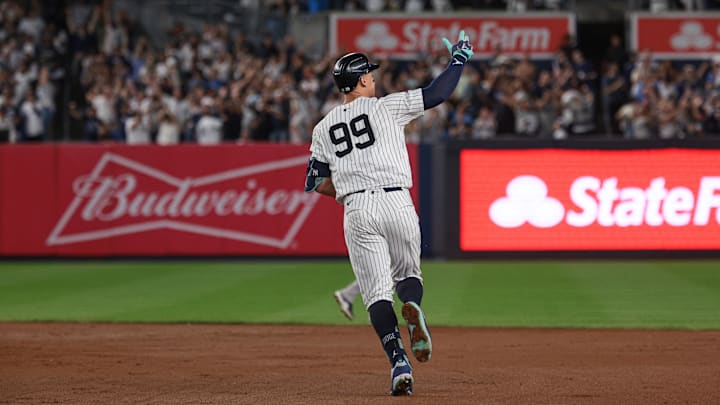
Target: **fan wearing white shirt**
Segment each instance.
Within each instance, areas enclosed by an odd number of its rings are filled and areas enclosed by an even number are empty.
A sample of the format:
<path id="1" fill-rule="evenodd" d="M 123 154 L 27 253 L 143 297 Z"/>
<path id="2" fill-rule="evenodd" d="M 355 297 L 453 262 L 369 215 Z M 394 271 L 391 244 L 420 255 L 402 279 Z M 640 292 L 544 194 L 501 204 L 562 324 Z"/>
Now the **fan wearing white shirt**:
<path id="1" fill-rule="evenodd" d="M 20 108 L 20 114 L 23 120 L 23 127 L 25 139 L 29 141 L 42 141 L 44 137 L 43 108 L 37 100 L 33 91 L 29 91 L 26 95 L 26 99 L 22 104 Z"/>
<path id="2" fill-rule="evenodd" d="M 179 141 L 180 128 L 176 118 L 169 111 L 164 110 L 160 119 L 158 132 L 156 142 L 161 145 L 168 145 L 177 144 Z"/>
<path id="3" fill-rule="evenodd" d="M 148 144 L 151 142 L 150 135 L 150 128 L 148 120 L 146 116 L 139 112 L 135 112 L 126 119 L 124 125 L 125 125 L 126 141 L 127 144 Z"/>
<path id="4" fill-rule="evenodd" d="M 209 106 L 205 104 L 202 108 L 202 115 L 196 125 L 195 131 L 196 143 L 205 145 L 220 144 L 222 140 L 222 132 L 223 122 L 220 118 L 213 114 Z"/>

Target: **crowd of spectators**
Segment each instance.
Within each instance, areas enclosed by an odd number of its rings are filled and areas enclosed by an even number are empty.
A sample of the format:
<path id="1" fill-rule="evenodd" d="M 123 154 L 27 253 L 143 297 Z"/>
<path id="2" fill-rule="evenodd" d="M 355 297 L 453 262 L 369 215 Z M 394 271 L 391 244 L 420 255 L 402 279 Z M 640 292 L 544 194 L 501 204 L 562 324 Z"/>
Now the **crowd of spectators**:
<path id="1" fill-rule="evenodd" d="M 602 79 L 603 88 L 608 100 L 608 110 L 614 119 L 615 129 L 621 131 L 625 137 L 638 139 L 659 138 L 663 139 L 693 137 L 701 136 L 705 134 L 720 135 L 720 54 L 708 61 L 697 64 L 686 63 L 676 67 L 668 61 L 654 61 L 652 55 L 646 52 L 638 56 L 632 55 L 630 60 L 623 65 L 610 63 Z"/>
<path id="2" fill-rule="evenodd" d="M 673 10 L 684 11 L 699 11 L 711 9 L 716 9 L 720 8 L 720 1 L 716 0 L 628 0 L 628 5 L 630 9 L 637 9 L 648 10 L 654 13 L 660 13 Z"/>
<path id="3" fill-rule="evenodd" d="M 75 49 L 84 100 L 73 101 L 69 110 L 87 140 L 123 140 L 128 143 L 160 143 L 195 142 L 203 144 L 234 141 L 308 142 L 315 123 L 342 100 L 331 79 L 330 70 L 337 55 L 328 55 L 319 60 L 311 60 L 305 52 L 306 44 L 299 44 L 290 36 L 278 41 L 268 34 L 258 43 L 253 43 L 240 34 L 233 35 L 224 24 L 208 24 L 199 32 L 187 31 L 179 24 L 171 35 L 175 40 L 159 50 L 151 48 L 144 37 L 133 35 L 130 24 L 123 14 L 113 15 L 110 9 L 97 6 L 81 21 L 68 21 L 71 43 L 84 44 L 85 48 Z M 429 112 L 408 129 L 408 140 L 432 142 L 450 138 L 486 138 L 501 134 L 566 137 L 571 134 L 587 134 L 595 131 L 593 83 L 597 76 L 579 50 L 569 46 L 560 52 L 551 70 L 538 72 L 535 64 L 526 58 L 516 63 L 500 53 L 488 64 L 481 63 L 468 67 L 454 98 L 446 105 Z M 448 57 L 443 54 L 422 61 L 402 63 L 385 60 L 377 74 L 377 96 L 426 85 L 448 64 Z M 104 33 L 94 41 L 82 40 L 82 34 L 97 31 Z"/>
<path id="4" fill-rule="evenodd" d="M 101 3 L 77 3 L 59 11 L 40 8 L 41 2 L 25 3 L 12 1 L 0 2 L 0 141 L 22 142 L 65 137 L 56 135 L 59 92 L 65 91 L 66 126 L 60 127 L 73 138 L 93 142 L 103 141 L 169 144 L 192 142 L 203 144 L 262 141 L 308 143 L 315 122 L 343 101 L 329 74 L 337 54 L 313 59 L 307 51 L 312 44 L 288 36 L 278 40 L 268 33 L 256 42 L 222 24 L 206 24 L 199 32 L 174 24 L 168 44 L 155 47 L 123 10 L 114 10 L 108 0 Z M 655 61 L 650 54 L 627 55 L 620 36 L 614 36 L 601 65 L 594 66 L 568 36 L 551 61 L 537 62 L 526 57 L 511 58 L 499 49 L 490 60 L 473 61 L 466 69 L 452 98 L 407 126 L 407 141 L 432 143 L 453 139 L 486 139 L 505 136 L 561 139 L 599 134 L 636 139 L 688 137 L 720 133 L 720 60 L 676 67 L 668 61 Z M 384 60 L 376 73 L 377 96 L 427 85 L 448 65 L 447 54 L 438 54 L 412 62 Z M 52 15 L 64 16 L 61 22 L 53 20 Z"/>
<path id="5" fill-rule="evenodd" d="M 67 34 L 51 19 L 42 12 L 53 12 L 52 8 L 42 8 L 38 0 L 32 2 L 0 1 L 0 142 L 42 141 L 47 138 L 52 129 L 52 122 L 57 110 L 57 101 L 60 85 L 66 74 L 65 57 L 67 50 Z"/>
<path id="6" fill-rule="evenodd" d="M 257 0 L 240 0 L 245 7 L 256 7 L 262 4 L 271 9 L 286 14 L 295 14 L 303 12 L 336 11 L 401 12 L 421 12 L 425 11 L 440 12 L 447 12 L 457 10 L 485 10 L 519 12 L 535 10 L 559 10 L 566 9 L 571 0 L 267 0 L 263 1 Z"/>
<path id="7" fill-rule="evenodd" d="M 567 10 L 577 4 L 577 0 L 261 0 L 240 0 L 245 7 L 257 7 L 263 4 L 270 8 L 286 14 L 294 14 L 302 12 L 314 12 L 332 10 L 382 12 L 390 11 L 401 12 L 418 12 L 427 11 L 444 12 L 456 10 L 486 10 L 516 12 L 521 12 L 543 10 Z M 720 8 L 720 0 L 625 0 L 625 6 L 626 10 L 647 10 L 651 12 L 658 13 L 669 11 L 692 11 L 715 10 Z"/>
<path id="8" fill-rule="evenodd" d="M 328 85 L 329 58 L 313 62 L 305 56 L 302 48 L 290 36 L 276 42 L 269 33 L 257 44 L 248 40 L 240 33 L 232 35 L 224 24 L 208 24 L 199 32 L 188 31 L 178 23 L 172 33 L 173 41 L 160 49 L 153 49 L 146 38 L 132 30 L 132 25 L 123 14 L 113 14 L 109 8 L 95 6 L 83 20 L 67 21 L 72 43 L 77 43 L 78 88 L 84 97 L 71 101 L 70 114 L 86 140 L 124 140 L 128 143 L 163 143 L 193 142 L 208 144 L 230 141 L 306 142 L 310 131 L 320 114 L 340 102 L 339 95 Z M 83 39 L 87 32 L 103 32 L 93 40 Z"/>

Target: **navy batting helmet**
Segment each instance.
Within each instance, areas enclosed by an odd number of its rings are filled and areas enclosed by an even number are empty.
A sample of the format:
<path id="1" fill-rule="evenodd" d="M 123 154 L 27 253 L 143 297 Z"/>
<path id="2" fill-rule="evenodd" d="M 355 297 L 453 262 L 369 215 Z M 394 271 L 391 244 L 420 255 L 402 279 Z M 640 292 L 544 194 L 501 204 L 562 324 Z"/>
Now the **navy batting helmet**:
<path id="1" fill-rule="evenodd" d="M 361 53 L 350 53 L 343 56 L 336 61 L 333 70 L 333 78 L 341 93 L 348 93 L 357 86 L 360 76 L 368 73 L 378 68 L 379 64 L 374 64 L 370 62 L 367 56 Z"/>

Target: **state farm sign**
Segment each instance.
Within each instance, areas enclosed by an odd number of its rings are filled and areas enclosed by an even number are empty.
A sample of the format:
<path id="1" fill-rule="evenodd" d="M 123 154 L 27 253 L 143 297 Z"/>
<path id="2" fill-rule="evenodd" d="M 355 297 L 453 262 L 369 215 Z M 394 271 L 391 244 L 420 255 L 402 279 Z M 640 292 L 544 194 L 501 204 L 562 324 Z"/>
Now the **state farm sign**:
<path id="1" fill-rule="evenodd" d="M 651 51 L 655 57 L 664 58 L 709 58 L 720 52 L 720 13 L 704 13 L 700 14 L 680 13 L 647 14 L 638 13 L 631 16 L 631 31 L 630 44 L 632 49 L 636 51 Z"/>
<path id="2" fill-rule="evenodd" d="M 460 244 L 462 250 L 638 250 L 673 249 L 699 250 L 720 248 L 720 168 L 716 164 L 720 151 L 692 150 L 586 151 L 547 149 L 519 151 L 493 151 L 467 150 L 461 152 Z"/>
<path id="3" fill-rule="evenodd" d="M 332 14 L 331 19 L 330 53 L 343 53 L 357 51 L 382 56 L 411 59 L 420 57 L 424 54 L 440 52 L 447 52 L 441 40 L 445 36 L 452 41 L 456 40 L 462 29 L 469 36 L 476 57 L 489 57 L 498 49 L 502 49 L 505 54 L 522 55 L 528 54 L 534 58 L 550 57 L 560 46 L 565 35 L 574 33 L 575 20 L 571 14 L 544 14 L 516 16 L 504 14 L 475 14 L 470 13 L 454 16 L 430 14 L 426 15 L 388 14 Z"/>

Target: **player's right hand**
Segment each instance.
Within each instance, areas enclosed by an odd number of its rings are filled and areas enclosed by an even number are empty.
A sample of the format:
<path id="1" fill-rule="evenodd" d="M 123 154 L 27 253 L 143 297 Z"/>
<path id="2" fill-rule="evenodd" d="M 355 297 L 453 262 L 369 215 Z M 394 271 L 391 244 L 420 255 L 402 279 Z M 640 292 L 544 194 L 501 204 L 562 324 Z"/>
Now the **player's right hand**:
<path id="1" fill-rule="evenodd" d="M 473 48 L 469 41 L 469 37 L 465 33 L 463 29 L 459 35 L 458 42 L 454 45 L 446 38 L 442 38 L 443 43 L 451 54 L 453 60 L 453 64 L 464 64 L 472 57 L 473 53 Z"/>

